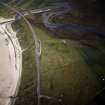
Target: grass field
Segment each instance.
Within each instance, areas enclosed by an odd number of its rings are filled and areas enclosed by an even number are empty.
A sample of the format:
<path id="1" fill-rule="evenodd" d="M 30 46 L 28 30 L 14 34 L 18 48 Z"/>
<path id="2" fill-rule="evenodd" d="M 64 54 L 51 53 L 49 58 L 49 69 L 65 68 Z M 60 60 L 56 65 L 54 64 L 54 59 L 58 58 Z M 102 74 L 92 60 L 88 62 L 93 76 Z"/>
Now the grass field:
<path id="1" fill-rule="evenodd" d="M 19 29 L 19 31 L 17 35 L 17 36 L 19 39 L 19 41 L 23 50 L 24 49 L 26 48 L 26 51 L 23 52 L 23 66 L 22 75 L 22 79 L 19 92 L 17 102 L 16 100 L 16 105 L 35 105 L 35 101 L 34 97 L 35 99 L 36 83 L 36 69 L 35 58 L 34 47 L 34 43 L 33 39 L 31 35 L 31 33 L 27 26 L 22 19 L 21 21 L 17 21 L 13 26 L 15 29 Z"/>
<path id="2" fill-rule="evenodd" d="M 100 59 L 101 54 L 98 50 L 96 54 L 95 49 L 92 49 L 82 45 L 81 44 L 80 42 L 71 40 L 67 40 L 63 41 L 54 37 L 50 37 L 52 36 L 50 33 L 36 27 L 35 29 L 38 36 L 42 43 L 42 51 L 41 62 L 42 66 L 41 75 L 41 90 L 42 94 L 53 97 L 55 99 L 49 100 L 43 99 L 42 101 L 42 105 L 83 105 L 87 103 L 97 92 L 101 87 L 101 83 L 99 79 L 100 77 L 98 74 L 102 73 L 104 76 L 103 69 L 105 67 L 102 67 L 95 62 L 91 60 L 93 58 L 98 60 L 102 60 Z M 86 57 L 88 58 L 88 62 L 91 62 L 91 64 L 95 64 L 98 65 L 94 68 L 88 63 L 86 61 Z M 86 55 L 86 52 L 88 53 L 90 52 L 88 51 L 93 51 L 93 52 L 90 59 L 89 55 Z M 97 54 L 100 55 L 98 58 L 97 55 Z M 85 49 L 87 51 L 85 52 L 84 51 Z M 83 55 L 84 52 L 85 58 Z M 104 61 L 100 61 L 101 63 Z"/>

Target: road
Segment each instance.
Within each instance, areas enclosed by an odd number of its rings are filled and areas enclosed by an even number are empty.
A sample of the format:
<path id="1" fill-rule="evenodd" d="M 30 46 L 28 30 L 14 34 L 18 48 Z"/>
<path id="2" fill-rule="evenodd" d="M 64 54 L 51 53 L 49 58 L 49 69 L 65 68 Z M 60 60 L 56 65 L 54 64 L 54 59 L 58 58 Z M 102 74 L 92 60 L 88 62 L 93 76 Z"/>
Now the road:
<path id="1" fill-rule="evenodd" d="M 62 15 L 69 12 L 72 13 L 73 13 L 73 9 L 74 11 L 76 7 L 70 5 L 66 2 L 62 2 L 64 3 L 58 3 L 54 4 L 51 6 L 46 7 L 44 8 L 32 10 L 26 11 L 25 10 L 22 14 L 25 16 L 29 15 L 34 14 L 42 13 L 42 19 L 43 23 L 45 26 L 46 27 L 50 29 L 74 29 L 79 30 L 79 31 L 84 33 L 88 32 L 92 33 L 91 32 L 95 33 L 99 36 L 101 37 L 105 36 L 105 30 L 101 29 L 98 28 L 100 27 L 87 27 L 80 24 L 68 23 L 70 24 L 60 24 L 60 23 L 58 24 L 51 22 L 52 17 Z M 20 16 L 18 14 L 17 13 L 16 17 Z"/>
<path id="2" fill-rule="evenodd" d="M 101 36 L 105 36 L 105 30 L 99 29 L 99 27 L 87 27 L 80 24 L 75 24 L 71 23 L 67 24 L 59 24 L 61 23 L 58 24 L 51 22 L 52 20 L 51 21 L 52 17 L 62 15 L 69 12 L 70 13 L 72 13 L 74 8 L 71 7 L 68 3 L 64 2 L 65 3 L 54 4 L 59 6 L 57 7 L 59 8 L 63 8 L 58 10 L 60 11 L 44 12 L 42 14 L 42 20 L 45 26 L 46 27 L 50 29 L 74 29 L 79 30 L 79 31 L 84 33 L 89 32 L 93 32 L 99 34 Z"/>

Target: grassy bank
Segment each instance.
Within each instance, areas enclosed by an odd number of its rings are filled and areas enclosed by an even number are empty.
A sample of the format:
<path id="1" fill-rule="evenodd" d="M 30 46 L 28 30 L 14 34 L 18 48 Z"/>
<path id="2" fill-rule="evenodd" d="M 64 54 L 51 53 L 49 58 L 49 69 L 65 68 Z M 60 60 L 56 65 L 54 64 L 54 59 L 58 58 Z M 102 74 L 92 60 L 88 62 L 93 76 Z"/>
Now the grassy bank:
<path id="1" fill-rule="evenodd" d="M 31 33 L 27 26 L 24 22 L 23 20 L 19 21 L 16 21 L 18 22 L 14 23 L 13 27 L 17 30 L 16 31 L 18 30 L 19 31 L 17 35 L 17 36 L 19 39 L 20 44 L 23 50 L 24 49 L 26 48 L 26 51 L 23 52 L 23 63 L 22 78 L 19 92 L 18 97 L 16 101 L 16 105 L 35 105 L 35 94 L 36 88 L 35 90 L 36 86 L 36 71 L 35 60 L 34 45 L 33 36 L 32 38 Z"/>
<path id="2" fill-rule="evenodd" d="M 42 43 L 42 51 L 41 62 L 42 66 L 41 75 L 41 93 L 45 95 L 53 97 L 51 100 L 43 99 L 42 100 L 42 105 L 64 105 L 62 104 L 69 105 L 83 105 L 87 103 L 96 93 L 100 88 L 101 86 L 98 79 L 97 78 L 96 74 L 91 70 L 91 66 L 87 64 L 87 62 L 83 59 L 85 58 L 81 55 L 80 51 L 82 52 L 84 48 L 82 46 L 80 42 L 71 40 L 61 40 L 54 37 L 52 37 L 51 33 L 48 32 L 42 29 L 35 27 L 36 32 L 38 36 Z M 95 54 L 94 57 L 96 56 Z"/>

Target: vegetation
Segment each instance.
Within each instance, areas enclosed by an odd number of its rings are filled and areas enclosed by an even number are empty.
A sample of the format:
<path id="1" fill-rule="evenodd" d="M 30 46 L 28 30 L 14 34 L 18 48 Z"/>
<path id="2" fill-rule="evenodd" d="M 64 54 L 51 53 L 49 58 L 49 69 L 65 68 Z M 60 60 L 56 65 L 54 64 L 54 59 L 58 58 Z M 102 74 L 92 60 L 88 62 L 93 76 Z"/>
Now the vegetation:
<path id="1" fill-rule="evenodd" d="M 77 30 L 51 30 L 47 29 L 42 25 L 40 15 L 38 19 L 29 15 L 28 19 L 34 19 L 30 22 L 32 23 L 36 33 L 38 37 L 41 41 L 42 46 L 41 65 L 41 94 L 52 97 L 51 99 L 42 98 L 41 102 L 42 104 L 43 105 L 83 105 L 87 103 L 93 97 L 97 94 L 97 92 L 105 86 L 105 73 L 104 69 L 105 63 L 104 64 L 105 58 L 105 40 L 95 36 L 95 38 L 90 38 L 87 36 L 93 36 L 93 33 L 82 34 Z M 23 53 L 23 67 L 21 84 L 17 100 L 16 101 L 16 105 L 36 105 L 37 101 L 36 88 L 36 73 L 35 52 L 34 53 L 35 49 L 33 38 L 29 29 L 25 22 L 22 20 L 17 20 L 13 25 L 14 29 L 18 32 L 17 36 L 21 45 L 22 49 L 26 49 Z M 31 8 L 29 9 L 41 8 L 39 7 L 44 7 L 51 4 L 53 2 L 57 2 L 62 0 L 54 0 L 56 1 L 48 0 L 17 0 L 19 1 L 14 0 L 14 1 L 9 2 L 9 5 L 13 6 L 19 10 Z M 64 17 L 55 17 L 52 22 L 59 23 L 78 23 L 76 22 L 88 25 L 88 21 L 87 23 L 81 21 L 81 16 L 80 18 L 82 12 L 77 11 L 74 15 L 74 16 L 69 13 L 70 14 L 65 14 Z M 0 13 L 4 16 L 10 16 L 10 13 L 13 14 L 13 12 L 11 12 L 5 8 L 1 6 L 0 7 Z M 101 23 L 99 19 L 97 24 L 99 25 Z M 58 38 L 58 35 L 60 35 L 60 38 Z M 84 38 L 84 34 L 85 36 L 87 38 Z M 62 35 L 62 39 L 60 39 L 61 37 Z M 8 11 L 9 15 L 7 13 Z M 5 10 L 6 12 L 3 11 Z"/>
<path id="2" fill-rule="evenodd" d="M 41 90 L 42 94 L 53 97 L 55 99 L 49 100 L 42 100 L 42 104 L 45 105 L 60 105 L 64 104 L 69 105 L 69 104 L 74 105 L 83 105 L 87 103 L 97 92 L 101 87 L 99 80 L 100 77 L 99 76 L 97 80 L 97 75 L 93 72 L 95 72 L 99 69 L 98 68 L 93 69 L 96 71 L 93 71 L 91 67 L 85 60 L 81 53 L 85 49 L 89 47 L 83 47 L 80 42 L 71 40 L 66 40 L 58 39 L 54 37 L 50 37 L 52 36 L 51 33 L 47 32 L 42 29 L 35 27 L 36 32 L 38 36 L 41 40 L 42 46 L 42 51 L 41 62 L 42 66 L 41 75 Z M 94 57 L 96 56 L 94 51 Z M 91 62 L 94 63 L 94 61 Z M 90 57 L 89 60 L 90 62 Z"/>
<path id="3" fill-rule="evenodd" d="M 0 5 L 0 16 L 5 17 L 7 17 L 11 16 L 12 12 L 12 11 L 8 9 L 1 4 Z M 4 11 L 5 11 L 5 12 L 4 13 Z"/>
<path id="4" fill-rule="evenodd" d="M 23 20 L 19 21 L 21 20 L 17 21 L 16 20 L 16 24 L 15 22 L 13 26 L 16 30 L 17 31 L 18 29 L 18 33 L 17 36 L 19 39 L 19 41 L 23 50 L 25 49 L 25 51 L 23 53 L 23 64 L 22 77 L 21 84 L 18 96 L 18 99 L 16 101 L 16 105 L 35 105 L 34 102 L 35 104 L 34 100 L 35 101 L 36 81 L 36 73 L 35 54 L 34 50 L 35 50 L 33 38 L 30 31 L 24 21 Z"/>

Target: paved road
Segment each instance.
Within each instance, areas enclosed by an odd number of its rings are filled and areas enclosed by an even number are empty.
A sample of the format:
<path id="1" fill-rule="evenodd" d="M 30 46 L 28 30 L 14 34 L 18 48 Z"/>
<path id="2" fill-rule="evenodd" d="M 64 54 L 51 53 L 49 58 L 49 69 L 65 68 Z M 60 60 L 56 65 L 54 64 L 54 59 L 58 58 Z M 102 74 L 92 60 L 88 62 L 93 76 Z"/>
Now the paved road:
<path id="1" fill-rule="evenodd" d="M 52 9 L 48 8 L 40 8 L 42 9 L 37 9 L 28 11 L 24 11 L 23 14 L 25 16 L 33 14 L 37 14 L 50 11 Z M 18 14 L 17 13 L 17 15 L 18 15 Z"/>
<path id="2" fill-rule="evenodd" d="M 51 22 L 52 17 L 62 15 L 66 13 L 71 12 L 72 14 L 73 10 L 73 9 L 68 3 L 64 2 L 66 3 L 57 4 L 58 6 L 58 8 L 63 8 L 61 10 L 52 12 L 51 11 L 49 12 L 44 12 L 42 15 L 42 19 L 45 26 L 50 29 L 75 29 L 80 31 L 81 32 L 85 32 L 83 33 L 88 32 L 93 32 L 99 34 L 100 34 L 100 36 L 104 35 L 105 37 L 105 30 L 102 30 L 98 28 L 94 27 L 86 27 L 80 24 L 75 24 L 71 23 L 67 24 L 59 24 L 61 23 L 58 24 Z"/>
<path id="3" fill-rule="evenodd" d="M 72 13 L 75 8 L 75 7 L 70 5 L 66 2 L 62 2 L 64 3 L 58 3 L 54 4 L 51 6 L 50 6 L 43 8 L 34 10 L 24 11 L 22 14 L 25 16 L 32 14 L 35 14 L 42 13 L 42 20 L 45 26 L 50 29 L 74 29 L 79 30 L 79 31 L 84 33 L 89 32 L 93 32 L 100 36 L 101 37 L 105 36 L 105 30 L 100 29 L 96 27 L 87 27 L 80 24 L 75 24 L 71 23 L 67 24 L 60 24 L 60 23 L 58 24 L 51 22 L 51 20 L 53 16 L 57 16 L 70 12 Z M 15 16 L 18 18 L 20 18 L 20 15 L 18 14 Z"/>

